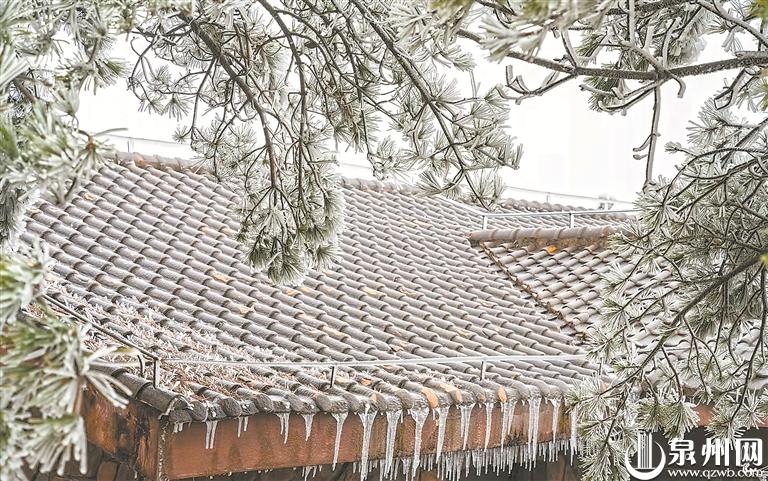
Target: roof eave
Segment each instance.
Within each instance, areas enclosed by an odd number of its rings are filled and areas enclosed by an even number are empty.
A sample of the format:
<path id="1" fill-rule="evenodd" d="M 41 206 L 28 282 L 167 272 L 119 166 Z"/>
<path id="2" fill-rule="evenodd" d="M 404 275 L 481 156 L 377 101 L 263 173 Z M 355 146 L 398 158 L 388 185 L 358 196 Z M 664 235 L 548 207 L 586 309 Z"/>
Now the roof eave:
<path id="1" fill-rule="evenodd" d="M 230 418 L 214 421 L 191 423 L 175 427 L 167 420 L 161 427 L 162 477 L 170 480 L 244 472 L 308 466 L 329 465 L 333 463 L 337 424 L 336 420 L 330 413 L 317 413 L 313 419 L 310 438 L 305 441 L 305 423 L 300 414 L 290 414 L 287 437 L 284 438 L 279 417 L 272 413 L 260 413 L 247 417 L 247 426 L 242 418 Z M 466 448 L 461 430 L 462 424 L 460 412 L 454 405 L 449 410 L 442 449 L 443 453 L 484 449 L 486 436 L 486 409 L 478 403 L 471 412 Z M 343 463 L 360 461 L 363 432 L 362 421 L 353 413 L 349 413 L 343 425 L 337 461 Z M 394 457 L 408 457 L 414 455 L 415 422 L 408 414 L 404 414 L 403 422 L 398 424 L 394 446 Z M 368 456 L 370 460 L 385 458 L 386 449 L 387 417 L 380 413 L 375 419 L 371 429 Z M 517 405 L 510 432 L 504 440 L 504 445 L 523 445 L 527 443 L 528 407 L 521 402 Z M 430 414 L 422 427 L 420 454 L 435 453 L 437 449 L 438 423 Z M 553 405 L 542 402 L 539 418 L 538 442 L 549 442 L 552 438 Z M 491 430 L 487 447 L 493 448 L 501 445 L 501 409 L 496 405 L 491 411 Z M 569 434 L 568 416 L 561 409 L 558 419 L 558 438 L 566 439 Z"/>
<path id="2" fill-rule="evenodd" d="M 148 479 L 160 479 L 160 440 L 159 436 L 163 422 L 159 419 L 160 413 L 144 403 L 132 401 L 124 408 L 115 405 L 109 400 L 92 389 L 87 389 L 83 397 L 82 413 L 88 441 L 112 457 L 117 461 L 131 467 Z"/>

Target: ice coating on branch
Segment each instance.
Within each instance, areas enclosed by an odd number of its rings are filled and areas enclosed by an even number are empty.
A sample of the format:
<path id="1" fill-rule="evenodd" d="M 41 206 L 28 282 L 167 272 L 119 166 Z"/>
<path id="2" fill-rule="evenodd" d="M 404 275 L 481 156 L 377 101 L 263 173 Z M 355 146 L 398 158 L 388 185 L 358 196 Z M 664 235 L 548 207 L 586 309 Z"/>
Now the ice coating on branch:
<path id="1" fill-rule="evenodd" d="M 365 405 L 364 411 L 357 413 L 360 419 L 363 429 L 360 466 L 361 481 L 364 480 L 368 472 L 368 460 L 370 437 L 373 423 L 377 414 L 377 410 L 369 411 L 369 406 Z"/>
<path id="2" fill-rule="evenodd" d="M 303 413 L 302 416 L 304 420 L 305 424 L 305 441 L 308 440 L 311 434 L 312 428 L 313 423 L 314 413 Z"/>
<path id="3" fill-rule="evenodd" d="M 215 440 L 215 437 L 218 421 L 206 421 L 205 449 L 213 449 Z"/>
<path id="4" fill-rule="evenodd" d="M 475 403 L 470 404 L 460 405 L 458 406 L 460 413 L 460 425 L 462 436 L 462 442 L 463 450 L 466 450 L 468 442 L 469 434 L 471 412 L 475 405 Z"/>
<path id="5" fill-rule="evenodd" d="M 437 434 L 436 457 L 438 460 L 441 456 L 445 438 L 445 434 L 447 421 L 447 417 L 449 412 L 450 406 L 441 406 L 434 411 L 437 415 L 437 428 L 438 432 Z"/>
<path id="6" fill-rule="evenodd" d="M 491 431 L 492 421 L 492 415 L 495 402 L 487 402 L 484 404 L 485 408 L 485 430 L 484 445 L 484 449 L 487 449 L 489 444 Z"/>
<path id="7" fill-rule="evenodd" d="M 410 416 L 414 419 L 415 424 L 414 447 L 412 470 L 412 476 L 415 476 L 420 462 L 421 438 L 422 430 L 429 413 L 429 409 L 426 407 L 417 407 L 410 410 L 409 411 Z"/>
<path id="8" fill-rule="evenodd" d="M 397 431 L 397 426 L 402 417 L 402 410 L 386 411 L 387 428 L 385 446 L 385 452 L 384 467 L 380 471 L 380 477 L 389 474 L 391 469 L 394 455 L 394 447 Z"/>
<path id="9" fill-rule="evenodd" d="M 283 436 L 283 440 L 284 444 L 287 443 L 289 428 L 290 412 L 282 412 L 274 414 L 279 418 L 280 422 L 280 432 Z"/>
<path id="10" fill-rule="evenodd" d="M 332 415 L 336 421 L 336 430 L 335 439 L 333 460 L 332 465 L 332 469 L 335 469 L 337 463 L 340 446 L 342 431 L 344 422 L 348 414 L 347 412 L 341 412 L 337 413 L 332 413 Z"/>

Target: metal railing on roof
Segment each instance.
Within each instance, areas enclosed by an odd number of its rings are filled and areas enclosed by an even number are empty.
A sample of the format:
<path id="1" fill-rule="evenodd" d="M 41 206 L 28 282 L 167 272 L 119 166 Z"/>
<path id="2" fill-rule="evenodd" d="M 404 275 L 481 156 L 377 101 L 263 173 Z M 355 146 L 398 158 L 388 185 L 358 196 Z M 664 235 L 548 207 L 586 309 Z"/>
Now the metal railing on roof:
<path id="1" fill-rule="evenodd" d="M 116 341 L 123 346 L 134 350 L 138 353 L 137 357 L 142 375 L 143 375 L 146 365 L 145 355 L 149 362 L 152 366 L 152 381 L 155 387 L 157 382 L 160 357 L 136 344 L 126 338 L 121 334 L 92 322 L 81 314 L 75 311 L 63 302 L 55 298 L 49 294 L 42 294 L 43 299 L 56 307 L 82 324 L 89 326 L 98 332 Z"/>
<path id="2" fill-rule="evenodd" d="M 339 368 L 352 367 L 421 366 L 455 364 L 480 363 L 480 379 L 485 381 L 488 365 L 506 361 L 562 361 L 585 360 L 587 354 L 558 354 L 554 355 L 540 354 L 466 356 L 402 359 L 387 359 L 336 361 L 245 361 L 210 359 L 163 358 L 143 348 L 129 340 L 119 333 L 94 323 L 59 300 L 48 294 L 43 294 L 44 299 L 80 323 L 93 327 L 97 331 L 124 346 L 137 350 L 141 372 L 143 376 L 146 364 L 150 363 L 152 368 L 150 380 L 154 386 L 158 387 L 160 366 L 164 364 L 169 365 L 193 365 L 250 368 L 295 368 L 330 369 L 330 387 L 334 387 Z M 148 361 L 141 357 L 146 356 Z"/>
<path id="3" fill-rule="evenodd" d="M 560 216 L 567 216 L 568 220 L 568 226 L 571 228 L 575 227 L 576 217 L 584 215 L 605 215 L 626 214 L 639 212 L 639 209 L 595 209 L 548 211 L 520 212 L 489 212 L 480 210 L 461 202 L 444 197 L 442 199 L 475 215 L 480 217 L 483 231 L 488 228 L 488 220 L 494 218 L 520 218 Z"/>
<path id="4" fill-rule="evenodd" d="M 506 190 L 518 192 L 522 192 L 536 196 L 544 196 L 546 203 L 553 203 L 553 198 L 572 199 L 577 199 L 583 201 L 594 201 L 603 203 L 631 205 L 635 202 L 609 197 L 603 197 L 591 195 L 574 194 L 562 192 L 556 192 L 538 189 L 529 188 L 510 185 L 506 185 Z"/>
<path id="5" fill-rule="evenodd" d="M 486 380 L 487 365 L 505 361 L 562 361 L 585 360 L 587 354 L 569 354 L 543 355 L 501 355 L 445 357 L 404 359 L 336 361 L 258 361 L 254 362 L 246 361 L 168 358 L 160 359 L 160 363 L 172 364 L 236 367 L 273 368 L 299 368 L 330 369 L 330 387 L 334 387 L 338 369 L 345 367 L 376 367 L 399 366 L 420 366 L 453 364 L 480 363 L 480 380 Z"/>

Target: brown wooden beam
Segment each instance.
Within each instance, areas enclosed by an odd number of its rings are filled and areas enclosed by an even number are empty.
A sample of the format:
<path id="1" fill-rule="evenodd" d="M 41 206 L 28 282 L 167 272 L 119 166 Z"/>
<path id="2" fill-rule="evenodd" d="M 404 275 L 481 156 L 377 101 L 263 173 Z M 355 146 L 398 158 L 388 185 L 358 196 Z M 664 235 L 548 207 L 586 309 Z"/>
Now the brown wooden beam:
<path id="1" fill-rule="evenodd" d="M 247 430 L 241 430 L 238 438 L 238 419 L 226 419 L 216 423 L 213 447 L 206 450 L 206 437 L 213 433 L 213 423 L 191 423 L 176 433 L 172 426 L 166 426 L 162 451 L 162 474 L 169 479 L 179 479 L 202 476 L 213 476 L 224 473 L 332 464 L 336 425 L 335 419 L 330 414 L 318 413 L 314 418 L 310 439 L 305 441 L 304 419 L 299 415 L 291 415 L 287 443 L 283 442 L 279 418 L 273 414 L 259 414 L 249 417 Z M 339 464 L 360 460 L 363 429 L 358 415 L 350 414 L 344 424 L 338 458 Z M 471 413 L 467 450 L 484 448 L 486 420 L 484 407 L 477 405 Z M 395 456 L 411 456 L 414 450 L 415 424 L 412 418 L 406 415 L 403 423 L 398 425 L 395 447 Z M 459 410 L 451 408 L 447 420 L 443 452 L 463 450 Z M 369 450 L 369 460 L 384 458 L 387 425 L 385 416 L 378 415 L 372 428 Z M 526 444 L 528 407 L 518 403 L 513 422 L 512 433 L 505 443 Z M 437 426 L 430 414 L 422 430 L 422 454 L 436 452 Z M 550 441 L 552 437 L 552 404 L 546 403 L 541 406 L 538 438 L 540 442 Z M 501 410 L 497 407 L 492 410 L 489 448 L 500 446 Z M 567 416 L 560 412 L 558 438 L 569 436 Z"/>
<path id="2" fill-rule="evenodd" d="M 263 413 L 249 416 L 247 430 L 236 417 L 214 423 L 190 423 L 177 433 L 166 419 L 160 420 L 157 411 L 135 400 L 124 409 L 117 408 L 100 395 L 87 391 L 84 397 L 83 412 L 89 441 L 122 463 L 132 467 L 149 480 L 214 476 L 232 472 L 285 469 L 295 467 L 332 464 L 337 422 L 330 414 L 322 413 L 315 414 L 310 439 L 305 441 L 304 420 L 298 413 L 290 416 L 288 441 L 284 444 L 277 415 Z M 338 459 L 339 464 L 360 461 L 363 429 L 358 415 L 350 414 L 344 423 Z M 395 456 L 411 456 L 414 450 L 415 424 L 411 416 L 405 415 L 404 422 L 398 425 L 395 446 Z M 477 405 L 471 413 L 467 450 L 484 448 L 486 420 L 484 407 Z M 458 409 L 451 408 L 447 420 L 443 452 L 462 450 L 461 420 Z M 528 428 L 528 406 L 518 403 L 513 420 L 512 430 L 505 444 L 526 444 Z M 385 456 L 386 416 L 378 415 L 372 428 L 369 450 L 369 460 L 380 459 Z M 437 445 L 437 425 L 430 415 L 423 426 L 421 454 L 435 453 Z M 538 442 L 552 440 L 552 405 L 545 402 L 540 409 Z M 489 448 L 500 446 L 501 410 L 496 406 L 492 411 Z M 558 426 L 558 439 L 570 436 L 568 416 L 561 410 Z M 707 426 L 712 416 L 712 407 L 696 406 L 700 417 L 699 426 Z M 206 450 L 206 439 L 209 428 L 214 438 L 212 447 Z"/>
<path id="3" fill-rule="evenodd" d="M 132 468 L 148 479 L 159 479 L 159 466 L 158 462 L 160 423 L 157 411 L 142 403 L 133 401 L 124 409 L 115 406 L 107 399 L 91 390 L 87 390 L 84 395 L 82 413 L 84 420 L 87 437 L 90 442 L 120 462 Z"/>

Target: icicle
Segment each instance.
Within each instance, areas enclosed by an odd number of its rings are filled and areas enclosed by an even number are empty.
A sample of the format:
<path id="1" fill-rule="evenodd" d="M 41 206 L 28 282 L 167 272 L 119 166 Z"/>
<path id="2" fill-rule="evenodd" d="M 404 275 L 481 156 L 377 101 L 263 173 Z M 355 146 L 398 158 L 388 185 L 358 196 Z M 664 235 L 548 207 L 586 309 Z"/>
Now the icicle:
<path id="1" fill-rule="evenodd" d="M 462 436 L 463 444 L 463 450 L 466 450 L 468 442 L 469 436 L 471 412 L 475 404 L 459 405 L 460 414 L 460 424 Z"/>
<path id="2" fill-rule="evenodd" d="M 471 465 L 471 460 L 470 462 L 471 456 L 471 452 L 465 451 L 464 462 L 465 468 L 464 477 L 468 477 Z"/>
<path id="3" fill-rule="evenodd" d="M 536 460 L 538 440 L 539 421 L 541 397 L 534 397 L 529 400 L 528 431 L 528 464 L 530 467 L 531 463 L 536 464 Z"/>
<path id="4" fill-rule="evenodd" d="M 514 399 L 508 402 L 509 408 L 509 414 L 505 428 L 504 426 L 505 433 L 505 437 L 511 433 L 514 424 L 514 415 L 518 401 L 518 399 Z"/>
<path id="5" fill-rule="evenodd" d="M 447 417 L 449 412 L 450 406 L 441 406 L 436 409 L 437 415 L 437 424 L 438 432 L 437 437 L 436 456 L 438 460 L 441 456 L 442 452 L 444 443 L 446 426 L 447 424 Z"/>
<path id="6" fill-rule="evenodd" d="M 313 466 L 304 466 L 302 469 L 303 480 L 306 481 L 310 475 L 313 479 L 316 476 L 317 472 L 321 470 L 321 466 L 315 466 L 317 465 Z"/>
<path id="7" fill-rule="evenodd" d="M 247 419 L 247 417 L 238 417 L 237 436 L 239 439 L 241 436 L 241 434 L 243 430 L 243 424 L 245 419 Z"/>
<path id="8" fill-rule="evenodd" d="M 570 437 L 569 441 L 570 455 L 570 460 L 572 464 L 574 455 L 577 451 L 578 447 L 578 434 L 577 430 L 578 426 L 577 422 L 578 418 L 578 409 L 577 405 L 573 405 L 571 408 L 569 416 L 570 416 Z"/>
<path id="9" fill-rule="evenodd" d="M 406 479 L 406 481 L 410 478 L 411 474 L 411 469 L 412 458 L 406 458 L 402 459 L 402 468 L 404 476 Z"/>
<path id="10" fill-rule="evenodd" d="M 510 411 L 510 403 L 506 402 L 501 402 L 501 410 L 502 418 L 500 428 L 500 445 L 502 446 L 505 444 L 507 432 L 507 425 L 510 424 L 509 419 L 512 415 Z"/>
<path id="11" fill-rule="evenodd" d="M 213 449 L 214 445 L 215 437 L 218 421 L 206 421 L 206 430 L 205 445 L 205 449 Z"/>
<path id="12" fill-rule="evenodd" d="M 306 442 L 309 438 L 311 434 L 312 428 L 313 423 L 314 413 L 303 413 L 302 416 L 304 420 L 305 424 L 305 440 Z"/>
<path id="13" fill-rule="evenodd" d="M 557 440 L 557 435 L 559 420 L 561 402 L 561 398 L 553 398 L 549 401 L 553 404 L 552 423 L 552 443 L 550 451 L 550 461 L 554 461 L 557 457 L 557 452 L 555 448 L 555 443 Z"/>
<path id="14" fill-rule="evenodd" d="M 410 416 L 414 419 L 415 423 L 414 448 L 414 452 L 412 464 L 412 476 L 415 476 L 419 465 L 421 445 L 421 438 L 422 430 L 428 416 L 429 412 L 428 408 L 424 407 L 419 408 L 414 408 L 409 411 Z"/>
<path id="15" fill-rule="evenodd" d="M 391 470 L 394 454 L 394 446 L 396 438 L 397 429 L 397 425 L 402 415 L 402 410 L 386 411 L 387 427 L 385 450 L 385 457 L 383 469 L 379 471 L 384 474 L 388 474 Z"/>
<path id="16" fill-rule="evenodd" d="M 348 414 L 347 412 L 341 412 L 337 413 L 332 413 L 332 415 L 335 419 L 337 424 L 336 427 L 336 433 L 334 449 L 334 453 L 332 465 L 332 469 L 335 469 L 337 462 L 340 446 L 342 431 L 344 422 Z"/>
<path id="17" fill-rule="evenodd" d="M 366 403 L 364 412 L 359 412 L 357 413 L 360 418 L 363 429 L 363 436 L 362 441 L 360 467 L 361 481 L 363 481 L 367 475 L 368 471 L 368 457 L 370 437 L 373 423 L 377 414 L 376 410 L 369 412 L 369 407 Z"/>
<path id="18" fill-rule="evenodd" d="M 280 421 L 280 432 L 283 436 L 284 444 L 287 443 L 289 428 L 290 412 L 283 412 L 274 414 L 278 417 Z"/>
<path id="19" fill-rule="evenodd" d="M 174 425 L 173 429 L 173 433 L 178 433 L 183 431 L 185 423 L 183 422 L 175 422 Z"/>
<path id="20" fill-rule="evenodd" d="M 492 421 L 492 415 L 495 402 L 485 402 L 485 418 L 486 424 L 485 428 L 484 449 L 487 449 L 489 444 L 491 431 Z"/>

